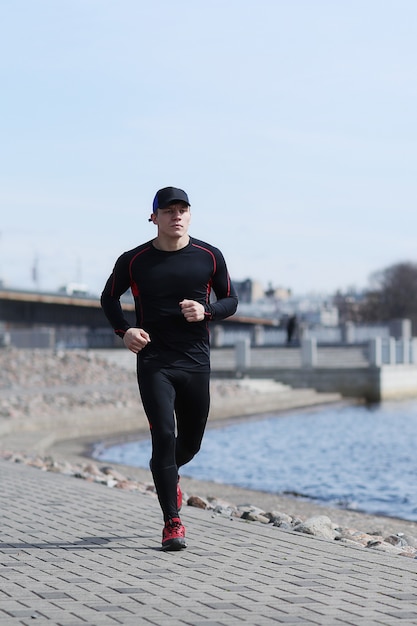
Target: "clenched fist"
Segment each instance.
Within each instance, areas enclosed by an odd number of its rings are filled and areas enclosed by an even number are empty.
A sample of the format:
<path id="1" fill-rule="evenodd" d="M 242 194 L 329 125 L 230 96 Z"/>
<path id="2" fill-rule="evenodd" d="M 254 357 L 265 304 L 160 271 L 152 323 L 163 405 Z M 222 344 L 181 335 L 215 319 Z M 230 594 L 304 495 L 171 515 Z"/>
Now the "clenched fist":
<path id="1" fill-rule="evenodd" d="M 204 320 L 204 314 L 205 310 L 203 305 L 197 301 L 184 299 L 179 304 L 181 308 L 182 313 L 188 322 L 196 322 Z"/>
<path id="2" fill-rule="evenodd" d="M 150 341 L 150 337 L 148 333 L 142 329 L 138 328 L 130 327 L 126 332 L 123 338 L 123 341 L 126 347 L 131 351 L 136 354 L 144 348 Z"/>

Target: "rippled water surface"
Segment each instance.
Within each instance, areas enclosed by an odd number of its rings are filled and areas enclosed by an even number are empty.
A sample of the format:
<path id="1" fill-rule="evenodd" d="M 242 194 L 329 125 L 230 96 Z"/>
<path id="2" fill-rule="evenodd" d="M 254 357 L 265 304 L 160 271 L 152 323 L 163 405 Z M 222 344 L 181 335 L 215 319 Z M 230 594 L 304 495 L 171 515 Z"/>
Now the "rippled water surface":
<path id="1" fill-rule="evenodd" d="M 417 521 L 417 461 L 416 446 L 417 424 L 417 402 L 385 403 L 375 408 L 349 406 L 296 413 L 286 416 L 266 416 L 262 419 L 207 430 L 201 451 L 194 460 L 181 470 L 182 474 L 198 479 L 207 480 L 275 493 L 296 493 L 330 505 L 409 519 Z M 101 460 L 148 468 L 151 444 L 147 440 L 119 445 L 100 450 L 95 456 Z"/>

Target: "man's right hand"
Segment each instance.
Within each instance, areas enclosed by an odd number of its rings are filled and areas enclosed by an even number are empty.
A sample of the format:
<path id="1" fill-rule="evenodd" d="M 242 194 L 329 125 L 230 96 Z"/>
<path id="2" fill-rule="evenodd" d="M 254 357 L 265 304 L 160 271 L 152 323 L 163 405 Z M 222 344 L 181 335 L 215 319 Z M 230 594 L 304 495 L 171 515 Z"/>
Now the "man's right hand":
<path id="1" fill-rule="evenodd" d="M 150 337 L 148 333 L 144 330 L 139 328 L 131 327 L 126 332 L 123 338 L 123 341 L 126 347 L 131 351 L 136 354 L 144 348 L 150 341 Z"/>

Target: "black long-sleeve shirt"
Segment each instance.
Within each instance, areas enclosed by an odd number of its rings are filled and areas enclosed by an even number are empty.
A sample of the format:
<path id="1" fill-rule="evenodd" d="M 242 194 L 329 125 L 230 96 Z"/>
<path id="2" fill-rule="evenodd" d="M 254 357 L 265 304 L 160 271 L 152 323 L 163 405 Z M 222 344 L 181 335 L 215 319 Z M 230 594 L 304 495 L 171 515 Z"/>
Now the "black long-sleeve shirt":
<path id="1" fill-rule="evenodd" d="M 230 279 L 224 258 L 220 250 L 200 240 L 190 238 L 188 245 L 179 250 L 171 252 L 158 250 L 150 241 L 122 254 L 118 259 L 102 293 L 101 302 L 104 313 L 117 334 L 122 337 L 131 326 L 124 316 L 120 298 L 130 287 L 135 303 L 136 325 L 149 333 L 151 341 L 139 354 L 140 365 L 160 367 L 209 370 L 209 338 L 208 321 L 221 320 L 234 314 L 237 307 L 237 295 Z M 184 299 L 194 300 L 204 305 L 205 319 L 200 322 L 186 322 L 178 303 Z M 213 291 L 217 300 L 212 303 L 210 296 Z"/>

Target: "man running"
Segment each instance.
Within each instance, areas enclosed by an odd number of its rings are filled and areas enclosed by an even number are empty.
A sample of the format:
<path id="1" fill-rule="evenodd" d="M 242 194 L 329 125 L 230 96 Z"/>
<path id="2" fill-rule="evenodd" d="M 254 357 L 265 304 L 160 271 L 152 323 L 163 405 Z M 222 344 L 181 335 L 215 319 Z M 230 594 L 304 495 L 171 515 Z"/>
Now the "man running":
<path id="1" fill-rule="evenodd" d="M 179 515 L 182 497 L 178 482 L 178 469 L 192 459 L 200 448 L 209 412 L 210 352 L 208 322 L 224 319 L 234 314 L 237 307 L 237 295 L 231 283 L 225 261 L 221 251 L 209 244 L 189 236 L 188 231 L 191 218 L 190 202 L 184 190 L 167 186 L 156 193 L 153 203 L 153 210 L 149 220 L 157 226 L 157 237 L 123 254 L 117 260 L 101 296 L 102 308 L 116 334 L 123 338 L 125 346 L 137 355 L 137 378 L 142 402 L 149 422 L 152 442 L 152 453 L 150 465 L 165 524 L 162 537 L 162 550 L 180 550 L 186 547 L 185 530 Z M 137 325 L 131 326 L 124 316 L 120 298 L 130 288 L 134 299 Z M 213 291 L 215 302 L 210 296 Z"/>

